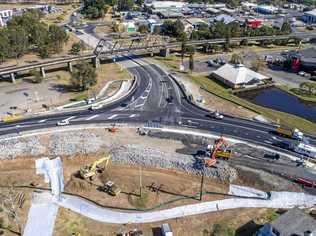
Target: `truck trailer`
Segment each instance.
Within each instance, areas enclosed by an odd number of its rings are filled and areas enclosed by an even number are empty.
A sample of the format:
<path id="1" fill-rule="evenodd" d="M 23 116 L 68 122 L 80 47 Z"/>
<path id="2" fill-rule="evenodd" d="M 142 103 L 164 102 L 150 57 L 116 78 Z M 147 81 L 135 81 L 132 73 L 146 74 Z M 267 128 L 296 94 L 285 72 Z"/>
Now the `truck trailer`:
<path id="1" fill-rule="evenodd" d="M 284 127 L 279 127 L 274 131 L 279 135 L 284 136 L 290 138 L 299 140 L 303 140 L 304 134 L 299 130 L 295 128 L 296 129 L 282 128 Z"/>

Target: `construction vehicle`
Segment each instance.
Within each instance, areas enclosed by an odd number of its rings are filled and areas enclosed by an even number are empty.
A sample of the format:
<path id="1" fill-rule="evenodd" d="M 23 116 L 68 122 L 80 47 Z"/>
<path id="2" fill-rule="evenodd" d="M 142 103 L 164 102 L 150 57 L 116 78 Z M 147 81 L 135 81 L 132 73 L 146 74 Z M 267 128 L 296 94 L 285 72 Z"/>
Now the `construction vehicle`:
<path id="1" fill-rule="evenodd" d="M 205 161 L 205 165 L 209 167 L 210 167 L 216 164 L 216 158 L 221 158 L 228 159 L 231 157 L 232 151 L 227 149 L 228 145 L 225 139 L 221 136 L 219 139 L 215 140 L 214 145 L 208 145 L 207 149 L 207 153 L 209 153 L 210 158 L 209 158 Z"/>
<path id="2" fill-rule="evenodd" d="M 104 162 L 105 162 L 105 167 L 107 166 L 110 159 L 110 155 L 108 155 L 96 161 L 89 165 L 83 166 L 85 167 L 80 168 L 80 176 L 84 179 L 88 179 L 93 180 L 93 179 L 97 172 L 102 171 L 104 169 L 98 166 Z"/>
<path id="3" fill-rule="evenodd" d="M 13 122 L 18 121 L 24 118 L 23 117 L 22 115 L 10 115 L 12 116 L 7 116 L 2 118 L 1 121 L 9 123 L 9 122 Z"/>
<path id="4" fill-rule="evenodd" d="M 102 186 L 101 190 L 111 195 L 112 196 L 116 196 L 120 194 L 121 190 L 113 181 L 107 181 L 103 187 Z"/>
<path id="5" fill-rule="evenodd" d="M 115 133 L 119 130 L 115 125 L 114 123 L 112 126 L 108 128 L 108 131 L 112 133 Z"/>
<path id="6" fill-rule="evenodd" d="M 299 130 L 295 128 L 296 129 L 292 129 L 279 127 L 275 130 L 275 134 L 276 133 L 279 135 L 294 139 L 301 140 L 303 140 L 304 134 Z"/>

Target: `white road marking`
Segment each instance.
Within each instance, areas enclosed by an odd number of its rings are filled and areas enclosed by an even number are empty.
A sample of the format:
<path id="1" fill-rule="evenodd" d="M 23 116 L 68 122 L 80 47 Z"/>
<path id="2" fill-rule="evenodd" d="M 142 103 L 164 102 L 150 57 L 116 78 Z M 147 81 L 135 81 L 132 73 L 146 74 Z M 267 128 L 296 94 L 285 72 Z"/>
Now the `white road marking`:
<path id="1" fill-rule="evenodd" d="M 133 114 L 128 117 L 132 118 L 136 116 L 136 115 L 137 114 Z"/>
<path id="2" fill-rule="evenodd" d="M 48 119 L 44 119 L 39 121 L 37 122 L 39 123 L 43 123 Z"/>
<path id="3" fill-rule="evenodd" d="M 257 129 L 244 126 L 233 124 L 215 121 L 210 121 L 202 119 L 194 118 L 190 118 L 189 119 L 205 122 L 210 123 L 214 123 L 230 126 L 235 127 L 239 127 L 245 129 L 254 131 L 262 133 L 267 134 L 267 132 L 261 130 L 257 130 Z M 187 119 L 189 118 L 184 117 L 183 118 L 183 119 Z"/>
<path id="4" fill-rule="evenodd" d="M 106 119 L 112 119 L 118 116 L 119 115 L 115 114 L 111 116 Z"/>
<path id="5" fill-rule="evenodd" d="M 75 118 L 77 116 L 72 116 L 68 118 L 63 120 L 64 121 L 68 121 Z"/>
<path id="6" fill-rule="evenodd" d="M 99 116 L 97 113 L 96 115 L 94 115 L 86 119 L 87 121 L 90 120 L 91 120 Z"/>
<path id="7" fill-rule="evenodd" d="M 274 143 L 268 140 L 265 140 L 264 142 L 269 144 L 273 144 Z"/>
<path id="8" fill-rule="evenodd" d="M 135 104 L 135 108 L 144 106 L 145 105 L 145 101 L 144 103 L 136 105 Z"/>

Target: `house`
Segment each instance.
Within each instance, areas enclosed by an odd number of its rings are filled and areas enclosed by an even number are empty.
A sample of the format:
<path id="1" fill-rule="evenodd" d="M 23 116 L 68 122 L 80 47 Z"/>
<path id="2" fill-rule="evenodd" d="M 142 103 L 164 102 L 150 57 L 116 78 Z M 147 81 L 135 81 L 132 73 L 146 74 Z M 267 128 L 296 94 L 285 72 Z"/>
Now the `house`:
<path id="1" fill-rule="evenodd" d="M 0 10 L 0 27 L 4 27 L 5 26 L 7 21 L 8 21 L 12 18 L 13 14 L 13 10 L 9 9 L 5 10 Z"/>
<path id="2" fill-rule="evenodd" d="M 127 22 L 123 22 L 122 25 L 123 25 L 126 32 L 129 33 L 134 33 L 138 30 L 136 30 L 136 26 L 134 21 L 125 21 Z"/>
<path id="3" fill-rule="evenodd" d="M 233 15 L 236 11 L 237 10 L 226 8 L 228 7 L 224 7 L 219 9 L 221 10 L 221 11 L 226 14 Z"/>
<path id="4" fill-rule="evenodd" d="M 159 17 L 163 19 L 178 18 L 183 18 L 183 14 L 179 10 L 175 9 L 162 9 L 156 12 Z"/>
<path id="5" fill-rule="evenodd" d="M 316 23 L 316 9 L 310 11 L 304 12 L 304 16 L 303 14 L 302 19 L 305 23 L 311 24 Z"/>
<path id="6" fill-rule="evenodd" d="M 280 216 L 275 220 L 271 222 L 266 224 L 261 228 L 259 230 L 256 234 L 256 236 L 281 236 L 294 235 L 311 236 L 316 234 L 316 220 L 310 216 L 306 214 L 301 210 L 297 208 L 293 208 Z"/>
<path id="7" fill-rule="evenodd" d="M 256 7 L 256 11 L 259 13 L 264 14 L 274 14 L 278 13 L 279 9 L 276 7 L 268 5 L 259 5 Z"/>
<path id="8" fill-rule="evenodd" d="M 262 19 L 246 19 L 245 22 L 249 28 L 250 27 L 253 28 L 257 28 L 262 25 L 263 21 Z"/>
<path id="9" fill-rule="evenodd" d="M 227 63 L 216 70 L 212 72 L 211 77 L 218 80 L 222 82 L 228 86 L 234 89 L 241 88 L 241 87 L 257 85 L 263 83 L 264 80 L 269 80 L 269 77 L 266 76 L 256 72 L 248 68 L 241 64 L 231 64 Z"/>
<path id="10" fill-rule="evenodd" d="M 246 10 L 254 10 L 258 5 L 254 3 L 250 2 L 241 2 L 242 8 Z"/>
<path id="11" fill-rule="evenodd" d="M 162 24 L 163 23 L 155 19 L 151 18 L 149 19 L 147 19 L 148 25 L 149 28 L 151 33 L 155 32 L 155 29 L 156 27 L 161 28 Z"/>
<path id="12" fill-rule="evenodd" d="M 237 22 L 237 20 L 233 17 L 229 15 L 223 14 L 221 14 L 217 16 L 214 19 L 214 21 L 220 22 L 218 21 L 223 21 L 223 23 L 228 24 L 232 23 L 233 22 Z"/>
<path id="13" fill-rule="evenodd" d="M 193 29 L 197 29 L 201 26 L 203 25 L 207 25 L 207 23 L 203 20 L 199 18 L 186 18 L 186 20 L 185 21 L 191 25 Z"/>
<path id="14" fill-rule="evenodd" d="M 153 10 L 170 9 L 176 9 L 181 10 L 186 4 L 185 2 L 169 1 L 154 1 L 150 3 L 145 3 L 145 6 L 148 8 L 152 8 Z"/>

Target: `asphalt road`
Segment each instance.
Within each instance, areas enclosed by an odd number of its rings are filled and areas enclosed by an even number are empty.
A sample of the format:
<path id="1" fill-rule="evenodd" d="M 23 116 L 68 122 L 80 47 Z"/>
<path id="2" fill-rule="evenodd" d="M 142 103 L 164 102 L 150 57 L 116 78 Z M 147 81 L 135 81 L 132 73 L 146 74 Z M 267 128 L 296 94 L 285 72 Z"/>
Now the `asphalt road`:
<path id="1" fill-rule="evenodd" d="M 182 91 L 168 75 L 160 68 L 156 65 L 150 64 L 143 60 L 138 58 L 134 58 L 134 66 L 129 67 L 130 72 L 139 78 L 137 87 L 133 93 L 112 105 L 106 106 L 99 110 L 92 112 L 88 110 L 32 117 L 24 120 L 10 123 L 0 123 L 0 135 L 15 133 L 27 130 L 31 130 L 56 126 L 56 122 L 66 119 L 70 120 L 70 124 L 113 123 L 122 122 L 142 123 L 152 121 L 164 125 L 171 125 L 203 130 L 234 137 L 256 143 L 266 146 L 276 148 L 272 145 L 275 135 L 271 132 L 275 127 L 271 125 L 243 119 L 225 116 L 223 120 L 218 120 L 207 117 L 208 111 L 200 108 L 191 103 L 185 96 Z M 316 146 L 316 137 L 310 137 L 310 143 Z M 281 139 L 285 138 L 277 137 Z"/>

